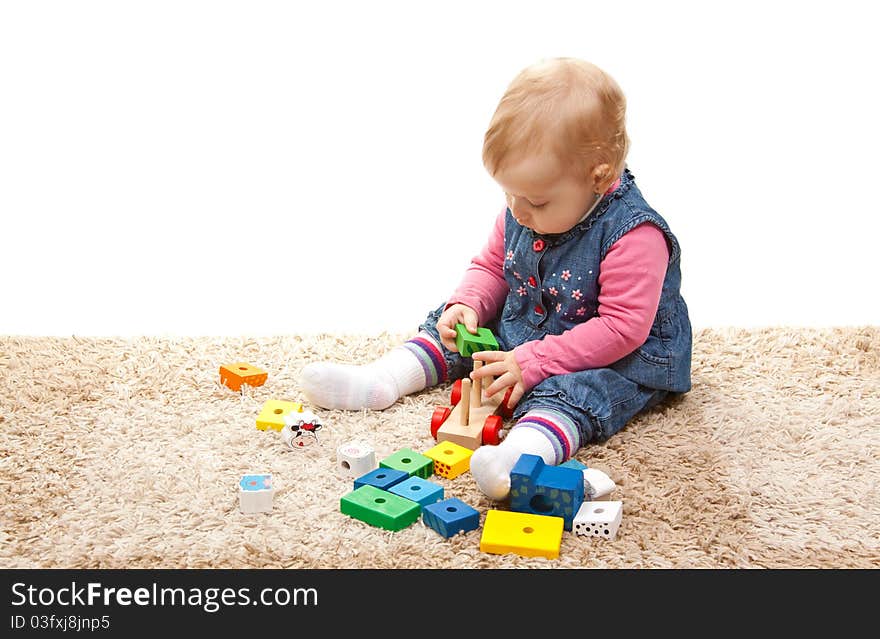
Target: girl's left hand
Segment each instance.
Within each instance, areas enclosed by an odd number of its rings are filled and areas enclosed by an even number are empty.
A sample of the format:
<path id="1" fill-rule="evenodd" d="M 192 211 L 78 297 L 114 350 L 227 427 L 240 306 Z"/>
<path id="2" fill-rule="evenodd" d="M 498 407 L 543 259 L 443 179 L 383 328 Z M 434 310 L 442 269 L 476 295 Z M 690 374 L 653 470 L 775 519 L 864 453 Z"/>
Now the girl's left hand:
<path id="1" fill-rule="evenodd" d="M 484 396 L 490 397 L 501 391 L 505 390 L 509 387 L 514 387 L 507 404 L 510 408 L 515 406 L 525 391 L 521 369 L 516 361 L 513 351 L 481 351 L 473 354 L 472 359 L 482 361 L 483 365 L 473 371 L 470 375 L 471 380 L 481 379 L 487 376 L 494 376 L 494 381 L 487 388 L 483 389 Z"/>

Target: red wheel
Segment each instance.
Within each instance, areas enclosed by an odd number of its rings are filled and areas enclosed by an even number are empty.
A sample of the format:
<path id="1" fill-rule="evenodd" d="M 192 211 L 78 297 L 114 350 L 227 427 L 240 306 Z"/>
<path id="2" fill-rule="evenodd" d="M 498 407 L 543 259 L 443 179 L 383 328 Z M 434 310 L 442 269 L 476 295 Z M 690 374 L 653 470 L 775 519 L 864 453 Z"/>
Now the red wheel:
<path id="1" fill-rule="evenodd" d="M 509 399 L 513 391 L 513 387 L 509 387 L 506 392 L 500 406 L 500 414 L 506 419 L 510 418 L 513 413 L 513 407 L 508 405 Z"/>
<path id="2" fill-rule="evenodd" d="M 501 434 L 503 427 L 503 421 L 501 415 L 491 415 L 486 418 L 483 426 L 482 435 L 482 444 L 487 445 L 496 445 L 500 443 L 502 438 Z"/>
<path id="3" fill-rule="evenodd" d="M 436 440 L 438 431 L 440 427 L 452 411 L 449 407 L 439 407 L 435 409 L 431 419 L 430 430 L 432 437 Z"/>
<path id="4" fill-rule="evenodd" d="M 462 379 L 459 379 L 454 382 L 451 393 L 451 405 L 454 406 L 458 404 L 461 398 Z"/>

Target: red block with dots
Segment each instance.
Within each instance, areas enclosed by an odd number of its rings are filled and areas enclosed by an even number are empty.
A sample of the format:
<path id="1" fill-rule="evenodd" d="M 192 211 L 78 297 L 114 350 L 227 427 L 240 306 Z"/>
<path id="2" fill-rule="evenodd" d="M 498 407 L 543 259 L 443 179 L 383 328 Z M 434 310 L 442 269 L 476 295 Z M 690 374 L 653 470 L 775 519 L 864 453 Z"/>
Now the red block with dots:
<path id="1" fill-rule="evenodd" d="M 259 368 L 243 362 L 234 363 L 221 365 L 219 370 L 222 383 L 234 391 L 239 391 L 243 383 L 253 387 L 260 386 L 266 382 L 268 376 L 267 372 Z"/>

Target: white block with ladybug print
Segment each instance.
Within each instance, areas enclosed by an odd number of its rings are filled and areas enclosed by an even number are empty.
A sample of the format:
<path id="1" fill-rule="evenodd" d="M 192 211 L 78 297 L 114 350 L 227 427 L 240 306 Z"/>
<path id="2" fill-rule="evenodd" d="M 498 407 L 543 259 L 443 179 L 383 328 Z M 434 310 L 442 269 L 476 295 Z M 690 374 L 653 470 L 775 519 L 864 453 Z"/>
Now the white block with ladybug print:
<path id="1" fill-rule="evenodd" d="M 611 540 L 616 536 L 622 517 L 622 501 L 584 501 L 573 519 L 573 532 L 579 535 L 605 538 Z"/>
<path id="2" fill-rule="evenodd" d="M 378 463 L 374 449 L 366 443 L 356 441 L 352 441 L 340 445 L 337 449 L 337 469 L 342 476 L 350 478 L 358 478 L 378 468 Z"/>

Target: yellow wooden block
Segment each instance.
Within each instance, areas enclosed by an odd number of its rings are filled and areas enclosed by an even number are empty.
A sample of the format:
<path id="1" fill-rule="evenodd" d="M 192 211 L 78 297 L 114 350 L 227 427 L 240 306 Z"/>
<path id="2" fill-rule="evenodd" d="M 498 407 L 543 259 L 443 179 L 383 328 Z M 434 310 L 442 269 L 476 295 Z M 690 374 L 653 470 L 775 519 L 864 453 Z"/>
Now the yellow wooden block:
<path id="1" fill-rule="evenodd" d="M 295 412 L 303 412 L 303 407 L 301 403 L 276 400 L 268 400 L 264 404 L 256 422 L 256 428 L 265 431 L 268 427 L 280 432 L 284 426 L 284 418 L 288 413 Z"/>
<path id="2" fill-rule="evenodd" d="M 451 441 L 442 441 L 422 454 L 434 460 L 434 474 L 448 479 L 452 479 L 469 470 L 470 457 L 473 453 L 472 450 Z"/>
<path id="3" fill-rule="evenodd" d="M 480 543 L 480 550 L 487 553 L 500 554 L 512 553 L 528 557 L 541 556 L 551 559 L 558 558 L 564 526 L 564 518 L 509 511 L 489 510 L 486 516 Z"/>

